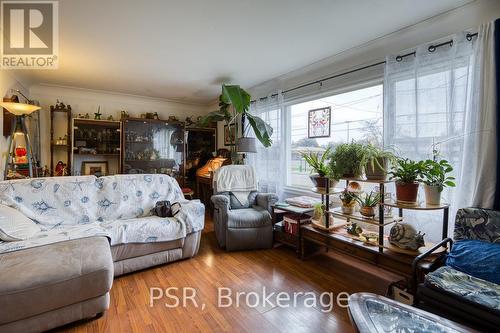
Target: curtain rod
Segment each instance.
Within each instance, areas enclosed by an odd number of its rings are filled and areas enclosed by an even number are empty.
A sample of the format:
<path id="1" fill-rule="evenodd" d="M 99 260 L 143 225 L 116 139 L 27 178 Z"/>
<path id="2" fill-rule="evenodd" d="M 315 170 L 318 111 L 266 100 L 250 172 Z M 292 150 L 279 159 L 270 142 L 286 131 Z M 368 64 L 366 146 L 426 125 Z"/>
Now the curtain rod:
<path id="1" fill-rule="evenodd" d="M 320 84 L 320 87 L 323 82 L 350 74 L 373 67 L 381 65 L 386 63 L 386 61 L 379 62 L 367 65 L 341 73 L 337 74 L 321 79 L 300 85 L 289 89 L 282 92 L 283 94 L 310 86 L 311 85 Z M 434 52 L 438 48 L 446 45 L 453 46 L 453 39 L 436 45 L 431 45 L 427 48 L 429 52 Z M 396 61 L 400 62 L 402 59 L 411 55 L 415 56 L 416 52 L 414 51 L 407 54 L 397 56 Z M 478 33 L 467 33 L 466 38 L 469 42 L 474 37 L 478 35 Z M 278 96 L 276 92 L 275 94 L 270 95 L 271 98 Z M 258 99 L 260 100 L 264 100 L 268 98 L 268 96 L 264 97 Z M 251 103 L 255 103 L 257 101 L 252 99 Z"/>

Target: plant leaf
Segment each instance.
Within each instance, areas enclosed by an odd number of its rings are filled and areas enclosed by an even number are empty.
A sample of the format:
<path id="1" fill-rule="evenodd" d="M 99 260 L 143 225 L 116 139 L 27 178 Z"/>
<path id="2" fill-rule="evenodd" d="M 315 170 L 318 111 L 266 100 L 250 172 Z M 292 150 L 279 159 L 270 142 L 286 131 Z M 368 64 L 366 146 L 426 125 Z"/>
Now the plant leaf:
<path id="1" fill-rule="evenodd" d="M 270 147 L 272 143 L 271 137 L 273 132 L 273 128 L 262 120 L 262 119 L 256 116 L 250 115 L 252 114 L 247 113 L 246 116 L 254 132 L 257 139 L 262 143 L 264 147 Z"/>
<path id="2" fill-rule="evenodd" d="M 213 111 L 201 118 L 200 123 L 201 126 L 208 126 L 211 122 L 224 121 L 228 121 L 230 118 L 230 114 L 229 116 L 223 112 L 222 112 L 218 110 L 217 111 Z"/>
<path id="3" fill-rule="evenodd" d="M 243 89 L 238 85 L 222 85 L 222 90 L 221 101 L 226 104 L 231 104 L 238 113 L 242 114 L 247 111 L 250 105 L 251 98 L 249 94 Z"/>

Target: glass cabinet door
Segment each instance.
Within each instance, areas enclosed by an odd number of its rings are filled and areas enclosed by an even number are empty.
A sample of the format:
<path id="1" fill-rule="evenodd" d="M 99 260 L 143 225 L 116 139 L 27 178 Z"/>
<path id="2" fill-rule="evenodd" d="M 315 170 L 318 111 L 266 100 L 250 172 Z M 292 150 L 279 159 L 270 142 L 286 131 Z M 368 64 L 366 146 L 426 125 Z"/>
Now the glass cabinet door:
<path id="1" fill-rule="evenodd" d="M 160 173 L 167 174 L 177 179 L 179 184 L 183 184 L 184 172 L 184 155 L 185 151 L 184 138 L 184 128 L 183 123 L 169 123 L 164 121 L 149 119 L 126 119 L 124 122 L 124 141 L 123 160 L 123 172 L 128 174 L 135 173 Z"/>

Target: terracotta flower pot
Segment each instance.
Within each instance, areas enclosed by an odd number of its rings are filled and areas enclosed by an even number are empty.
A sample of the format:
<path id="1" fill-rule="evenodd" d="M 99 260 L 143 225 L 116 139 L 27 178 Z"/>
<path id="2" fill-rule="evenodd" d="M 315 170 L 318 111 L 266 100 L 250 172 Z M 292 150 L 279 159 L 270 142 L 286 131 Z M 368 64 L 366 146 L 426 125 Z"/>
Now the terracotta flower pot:
<path id="1" fill-rule="evenodd" d="M 388 163 L 387 158 L 377 158 L 378 164 L 375 162 L 374 164 L 374 168 L 373 169 L 371 163 L 366 164 L 365 172 L 366 178 L 369 180 L 385 180 L 387 176 L 387 165 Z M 379 164 L 384 168 L 379 168 Z"/>
<path id="2" fill-rule="evenodd" d="M 439 187 L 437 186 L 428 185 L 424 185 L 424 189 L 425 193 L 426 203 L 432 205 L 440 205 L 441 196 L 441 192 L 439 192 Z"/>
<path id="3" fill-rule="evenodd" d="M 415 182 L 416 183 L 400 183 L 396 182 L 396 195 L 397 201 L 412 203 L 416 203 L 417 202 L 417 198 L 419 186 L 419 183 Z"/>
<path id="4" fill-rule="evenodd" d="M 362 206 L 360 210 L 360 214 L 367 217 L 371 217 L 375 216 L 375 209 L 374 207 Z"/>

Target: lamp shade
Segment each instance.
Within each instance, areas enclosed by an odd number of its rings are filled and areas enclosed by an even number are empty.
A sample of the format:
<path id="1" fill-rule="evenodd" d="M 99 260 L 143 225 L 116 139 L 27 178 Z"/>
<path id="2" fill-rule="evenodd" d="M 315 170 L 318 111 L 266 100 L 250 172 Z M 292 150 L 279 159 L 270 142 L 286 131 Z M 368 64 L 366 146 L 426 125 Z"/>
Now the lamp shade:
<path id="1" fill-rule="evenodd" d="M 243 137 L 242 137 L 238 139 L 237 147 L 237 151 L 243 153 L 256 153 L 257 151 L 255 138 Z"/>
<path id="2" fill-rule="evenodd" d="M 39 106 L 29 104 L 13 102 L 0 102 L 0 106 L 6 109 L 11 113 L 17 116 L 26 115 L 30 114 L 35 111 L 36 111 L 42 108 Z"/>

